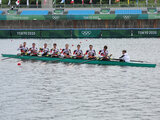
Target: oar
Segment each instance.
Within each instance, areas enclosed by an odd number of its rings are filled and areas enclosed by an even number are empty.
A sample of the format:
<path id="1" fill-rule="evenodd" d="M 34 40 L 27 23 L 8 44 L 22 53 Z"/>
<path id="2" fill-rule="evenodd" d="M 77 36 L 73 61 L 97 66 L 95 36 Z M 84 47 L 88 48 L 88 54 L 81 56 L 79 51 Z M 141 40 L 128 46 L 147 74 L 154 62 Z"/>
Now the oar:
<path id="1" fill-rule="evenodd" d="M 132 62 L 142 62 L 142 63 L 146 61 L 141 61 L 133 60 L 129 60 Z M 113 58 L 110 60 L 120 60 L 122 59 Z"/>
<path id="2" fill-rule="evenodd" d="M 141 61 L 133 60 L 129 60 L 132 62 L 142 62 L 142 63 L 146 61 Z"/>
<path id="3" fill-rule="evenodd" d="M 92 61 L 97 60 L 101 60 L 100 57 L 96 57 L 96 59 L 93 59 L 82 62 L 80 64 L 86 63 Z"/>
<path id="4" fill-rule="evenodd" d="M 8 57 L 6 58 L 0 59 L 0 61 L 7 60 L 8 59 L 17 58 L 15 57 Z"/>
<path id="5" fill-rule="evenodd" d="M 50 61 L 53 62 L 57 62 L 63 59 L 61 58 L 56 60 Z M 47 57 L 45 56 L 37 56 L 40 57 Z M 51 56 L 50 58 L 52 58 Z M 46 62 L 45 61 L 45 63 L 46 63 Z M 43 63 L 42 62 L 42 64 L 43 64 Z"/>
<path id="6" fill-rule="evenodd" d="M 119 61 L 121 59 L 111 58 L 111 60 L 115 60 Z"/>
<path id="7" fill-rule="evenodd" d="M 89 60 L 79 63 L 79 64 L 88 63 L 86 62 L 94 61 L 96 59 L 93 59 Z"/>
<path id="8" fill-rule="evenodd" d="M 7 60 L 8 59 L 17 58 L 15 57 L 8 57 L 6 58 L 0 59 L 0 61 Z"/>
<path id="9" fill-rule="evenodd" d="M 61 60 L 63 59 L 56 59 L 58 60 L 54 60 L 51 62 L 56 62 Z"/>
<path id="10" fill-rule="evenodd" d="M 0 59 L 0 61 L 7 60 L 8 59 L 12 59 L 10 58 L 2 58 L 4 59 Z"/>

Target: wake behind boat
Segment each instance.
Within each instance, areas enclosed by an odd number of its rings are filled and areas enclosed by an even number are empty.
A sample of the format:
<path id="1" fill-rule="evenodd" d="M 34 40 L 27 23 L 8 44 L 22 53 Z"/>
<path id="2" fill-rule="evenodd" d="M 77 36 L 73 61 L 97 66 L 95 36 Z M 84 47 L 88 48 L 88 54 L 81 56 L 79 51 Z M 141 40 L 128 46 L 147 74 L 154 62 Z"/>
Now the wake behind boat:
<path id="1" fill-rule="evenodd" d="M 85 64 L 106 65 L 122 66 L 140 67 L 150 67 L 155 68 L 156 66 L 156 64 L 141 63 L 135 62 L 123 62 L 111 60 L 112 61 L 99 60 L 95 60 L 81 59 L 65 58 L 52 57 L 36 56 L 30 56 L 20 55 L 6 54 L 2 54 L 3 57 L 12 58 L 20 59 L 25 60 L 31 60 L 46 61 L 57 62 L 72 63 Z"/>

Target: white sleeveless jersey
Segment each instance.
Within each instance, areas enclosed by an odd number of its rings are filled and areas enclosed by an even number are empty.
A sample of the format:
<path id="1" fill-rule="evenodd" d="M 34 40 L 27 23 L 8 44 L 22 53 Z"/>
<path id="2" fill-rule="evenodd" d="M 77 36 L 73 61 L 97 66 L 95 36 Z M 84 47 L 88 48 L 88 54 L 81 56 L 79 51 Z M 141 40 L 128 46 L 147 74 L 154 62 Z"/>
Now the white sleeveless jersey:
<path id="1" fill-rule="evenodd" d="M 101 56 L 108 56 L 108 50 L 104 51 L 105 50 L 100 50 L 99 53 Z"/>
<path id="2" fill-rule="evenodd" d="M 58 56 L 59 52 L 59 49 L 51 49 L 50 52 L 52 54 L 57 54 Z"/>
<path id="3" fill-rule="evenodd" d="M 86 53 L 86 55 L 91 56 L 95 56 L 96 54 L 95 50 L 87 50 Z"/>
<path id="4" fill-rule="evenodd" d="M 49 51 L 49 48 L 43 48 L 43 52 L 46 53 L 50 52 Z"/>
<path id="5" fill-rule="evenodd" d="M 26 52 L 28 51 L 28 48 L 23 46 L 21 47 L 19 47 L 18 50 L 21 50 L 19 51 L 23 52 L 21 51 Z"/>
<path id="6" fill-rule="evenodd" d="M 37 50 L 39 49 L 35 48 L 32 47 L 30 48 L 28 53 L 37 53 Z"/>
<path id="7" fill-rule="evenodd" d="M 39 49 L 31 47 L 30 50 L 35 51 L 37 51 Z"/>
<path id="8" fill-rule="evenodd" d="M 79 49 L 75 50 L 73 54 L 76 55 L 80 56 L 81 55 L 82 56 L 83 55 L 83 51 L 81 50 L 77 50 Z"/>
<path id="9" fill-rule="evenodd" d="M 71 54 L 71 50 L 69 49 L 64 49 L 60 52 L 63 54 L 71 55 L 69 54 Z"/>

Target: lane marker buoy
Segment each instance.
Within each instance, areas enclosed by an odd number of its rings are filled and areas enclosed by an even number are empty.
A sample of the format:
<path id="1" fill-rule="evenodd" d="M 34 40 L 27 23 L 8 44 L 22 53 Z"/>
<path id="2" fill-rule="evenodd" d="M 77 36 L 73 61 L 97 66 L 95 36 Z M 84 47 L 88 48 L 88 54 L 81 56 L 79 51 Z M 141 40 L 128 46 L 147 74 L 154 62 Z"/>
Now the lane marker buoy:
<path id="1" fill-rule="evenodd" d="M 21 66 L 21 62 L 18 62 L 17 65 L 20 66 Z"/>

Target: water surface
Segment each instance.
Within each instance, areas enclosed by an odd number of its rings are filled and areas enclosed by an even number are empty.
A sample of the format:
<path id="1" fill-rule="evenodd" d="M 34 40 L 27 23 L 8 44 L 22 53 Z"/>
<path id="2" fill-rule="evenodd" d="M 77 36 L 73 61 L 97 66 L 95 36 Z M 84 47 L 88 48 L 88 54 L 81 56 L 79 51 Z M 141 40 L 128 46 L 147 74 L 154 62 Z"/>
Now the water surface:
<path id="1" fill-rule="evenodd" d="M 121 50 L 126 49 L 131 58 L 135 60 L 141 60 L 157 64 L 157 68 L 144 68 L 128 67 L 112 66 L 90 65 L 85 64 L 81 65 L 58 63 L 49 63 L 37 61 L 38 62 L 28 61 L 22 62 L 22 66 L 17 66 L 17 62 L 21 60 L 13 59 L 9 59 L 0 61 L 0 120 L 77 120 L 149 120 L 160 120 L 160 51 L 159 47 L 160 43 L 160 39 L 155 39 L 150 39 L 47 39 L 43 40 L 29 39 L 19 39 L 15 40 L 3 39 L 0 40 L 0 53 L 7 53 L 16 54 L 19 44 L 25 41 L 27 42 L 27 46 L 31 46 L 32 42 L 36 43 L 38 47 L 42 47 L 45 42 L 48 43 L 50 48 L 55 41 L 57 43 L 59 48 L 63 48 L 65 43 L 69 43 L 72 51 L 76 49 L 76 45 L 81 43 L 83 51 L 87 50 L 89 44 L 93 44 L 96 51 L 100 50 L 104 45 L 108 45 L 110 54 L 111 52 L 114 58 L 118 58 L 121 54 Z"/>

